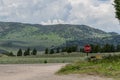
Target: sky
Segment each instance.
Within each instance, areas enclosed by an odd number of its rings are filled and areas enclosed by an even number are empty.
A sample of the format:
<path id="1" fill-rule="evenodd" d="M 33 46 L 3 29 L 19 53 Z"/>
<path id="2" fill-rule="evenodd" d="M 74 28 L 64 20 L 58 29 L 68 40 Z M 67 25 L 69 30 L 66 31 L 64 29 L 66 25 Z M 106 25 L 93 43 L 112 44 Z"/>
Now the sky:
<path id="1" fill-rule="evenodd" d="M 80 25 L 82 24 L 90 26 L 94 28 L 100 29 L 105 31 L 108 32 L 116 32 L 120 33 L 120 26 L 118 21 L 115 17 L 115 12 L 114 8 L 112 4 L 113 4 L 113 0 L 0 0 L 0 21 L 11 22 L 20 22 L 24 23 L 41 24 L 45 25 L 62 24 L 75 24 Z"/>

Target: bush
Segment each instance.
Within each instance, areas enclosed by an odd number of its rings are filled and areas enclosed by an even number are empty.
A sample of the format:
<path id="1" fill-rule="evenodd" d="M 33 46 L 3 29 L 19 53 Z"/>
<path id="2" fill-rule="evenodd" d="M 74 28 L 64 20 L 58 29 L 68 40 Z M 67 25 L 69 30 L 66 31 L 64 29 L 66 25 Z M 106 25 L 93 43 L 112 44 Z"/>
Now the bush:
<path id="1" fill-rule="evenodd" d="M 47 60 L 44 60 L 45 65 L 47 62 L 48 64 Z"/>

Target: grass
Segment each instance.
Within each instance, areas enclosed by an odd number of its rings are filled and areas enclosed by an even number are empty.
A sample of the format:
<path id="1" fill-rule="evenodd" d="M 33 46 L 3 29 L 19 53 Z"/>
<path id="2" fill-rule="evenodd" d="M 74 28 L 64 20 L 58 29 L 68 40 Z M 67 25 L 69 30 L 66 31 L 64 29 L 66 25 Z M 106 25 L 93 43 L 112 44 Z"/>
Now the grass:
<path id="1" fill-rule="evenodd" d="M 45 52 L 40 52 L 36 55 L 38 56 L 33 56 L 19 57 L 11 57 L 5 56 L 1 54 L 0 57 L 0 64 L 31 64 L 36 63 L 34 64 L 39 63 L 44 63 L 46 59 L 47 63 L 69 63 L 81 61 L 84 61 L 85 57 L 86 59 L 86 54 L 84 53 L 76 52 L 68 54 L 68 53 L 53 54 L 42 54 Z M 95 55 L 97 54 L 92 53 L 88 54 L 91 56 Z M 101 54 L 102 55 L 109 55 L 110 53 L 109 54 L 107 53 L 103 54 L 105 53 Z M 116 54 L 120 54 L 118 53 L 113 53 Z M 111 54 L 113 54 L 112 52 Z"/>
<path id="2" fill-rule="evenodd" d="M 35 64 L 44 63 L 46 61 L 48 63 L 70 63 L 76 61 L 81 60 L 81 57 L 36 57 L 32 56 L 28 57 L 11 57 L 3 56 L 5 57 L 0 57 L 0 64 Z"/>
<path id="3" fill-rule="evenodd" d="M 1 58 L 0 56 L 0 64 L 38 64 L 42 63 L 46 64 L 47 63 L 72 63 L 67 65 L 57 72 L 59 74 L 83 74 L 94 75 L 98 75 L 102 76 L 111 77 L 119 80 L 120 78 L 120 54 L 118 53 L 103 53 L 100 55 L 105 56 L 104 58 L 100 60 L 86 61 L 86 54 L 84 53 L 79 53 L 78 52 L 74 53 L 66 54 L 68 53 L 55 54 L 51 54 L 53 55 L 49 54 L 45 55 L 46 54 L 40 54 L 36 56 L 19 57 L 9 57 L 2 54 L 0 54 Z M 89 56 L 93 56 L 97 54 L 91 53 L 90 52 Z M 111 56 L 108 56 L 109 55 Z"/>
<path id="4" fill-rule="evenodd" d="M 87 61 L 81 61 L 71 64 L 66 65 L 66 66 L 57 72 L 60 74 L 69 74 L 73 73 L 78 74 L 84 74 L 93 75 L 97 75 L 109 77 L 113 78 L 120 79 L 120 55 L 110 55 L 112 56 L 103 57 L 105 58 L 101 60 Z"/>

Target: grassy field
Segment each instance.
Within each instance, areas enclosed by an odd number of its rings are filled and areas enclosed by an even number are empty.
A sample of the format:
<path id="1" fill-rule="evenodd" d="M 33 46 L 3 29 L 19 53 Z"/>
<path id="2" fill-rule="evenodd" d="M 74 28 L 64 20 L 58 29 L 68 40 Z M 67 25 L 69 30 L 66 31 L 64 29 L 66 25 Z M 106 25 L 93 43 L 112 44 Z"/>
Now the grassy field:
<path id="1" fill-rule="evenodd" d="M 74 74 L 72 73 L 77 74 L 84 74 L 93 75 L 97 75 L 109 77 L 114 78 L 118 80 L 120 80 L 120 55 L 110 55 L 112 56 L 107 56 L 100 60 L 86 61 L 81 61 L 74 63 L 66 65 L 66 66 L 57 72 L 60 74 Z"/>
<path id="2" fill-rule="evenodd" d="M 45 53 L 44 55 L 42 51 L 41 53 L 40 53 L 36 56 L 30 56 L 22 57 L 18 57 L 14 56 L 16 57 L 12 57 L 6 56 L 1 54 L 0 57 L 1 55 L 0 60 L 0 64 L 31 64 L 35 63 L 33 64 L 40 63 L 47 63 L 45 62 L 50 63 L 69 63 L 81 61 L 84 61 L 86 57 L 86 54 L 84 53 L 77 52 L 68 54 L 68 53 L 53 54 L 48 54 L 46 55 Z M 101 55 L 103 56 L 111 54 L 120 54 L 118 53 L 102 53 Z M 90 53 L 89 56 L 93 56 L 98 54 L 92 53 Z"/>
<path id="3" fill-rule="evenodd" d="M 67 63 L 74 62 L 76 60 L 81 60 L 81 58 L 79 57 L 67 57 L 69 58 L 65 57 L 61 57 L 57 58 L 58 57 L 52 58 L 42 58 L 38 57 L 40 58 L 32 57 L 34 58 L 30 57 L 3 57 L 5 58 L 0 58 L 0 64 L 32 64 L 45 63 Z"/>
<path id="4" fill-rule="evenodd" d="M 84 57 L 84 54 L 82 53 L 73 53 L 71 54 L 64 53 L 60 54 L 52 54 L 54 55 L 49 54 L 45 55 L 47 54 L 38 54 L 37 56 L 33 56 L 19 57 L 11 57 L 3 55 L 0 55 L 1 56 L 0 59 L 0 64 L 34 64 L 38 63 L 36 64 L 43 63 L 69 63 L 77 61 L 80 61 L 84 59 L 83 55 Z"/>

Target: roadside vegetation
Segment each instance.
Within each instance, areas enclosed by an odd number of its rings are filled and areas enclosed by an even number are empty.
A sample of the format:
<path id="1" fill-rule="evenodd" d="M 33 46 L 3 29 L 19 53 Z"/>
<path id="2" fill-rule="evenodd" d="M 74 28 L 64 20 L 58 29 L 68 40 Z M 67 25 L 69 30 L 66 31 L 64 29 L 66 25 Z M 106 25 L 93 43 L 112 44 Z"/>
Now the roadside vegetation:
<path id="1" fill-rule="evenodd" d="M 77 74 L 82 74 L 95 75 L 104 76 L 113 78 L 118 79 L 120 79 L 120 54 L 118 55 L 116 55 L 112 54 L 114 55 L 104 56 L 103 59 L 93 59 L 87 58 L 86 61 L 81 61 L 70 64 L 67 65 L 57 72 L 60 74 L 74 74 L 72 73 Z"/>

